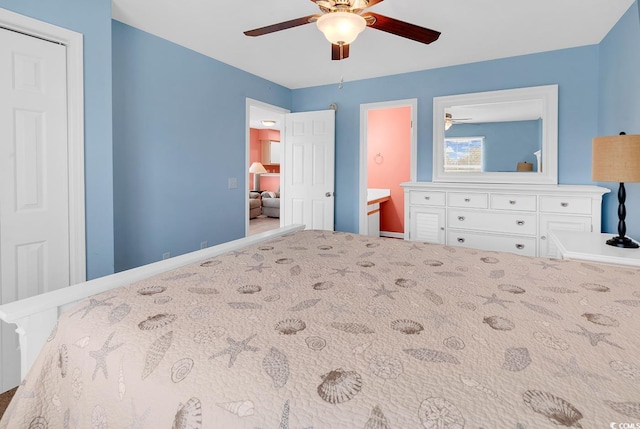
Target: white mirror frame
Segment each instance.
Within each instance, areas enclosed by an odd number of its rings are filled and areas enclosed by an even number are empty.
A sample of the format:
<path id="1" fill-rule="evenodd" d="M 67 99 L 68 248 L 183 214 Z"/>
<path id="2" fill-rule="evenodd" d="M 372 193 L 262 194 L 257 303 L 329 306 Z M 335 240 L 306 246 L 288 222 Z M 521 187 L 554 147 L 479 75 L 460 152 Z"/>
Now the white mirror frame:
<path id="1" fill-rule="evenodd" d="M 557 154 L 558 150 L 558 85 L 541 86 L 456 95 L 450 96 L 434 97 L 433 102 L 433 182 L 473 182 L 480 183 L 557 184 L 558 170 Z M 542 155 L 541 160 L 542 172 L 527 173 L 519 172 L 444 172 L 444 162 L 445 110 L 454 106 L 528 100 L 537 99 L 542 100 Z"/>

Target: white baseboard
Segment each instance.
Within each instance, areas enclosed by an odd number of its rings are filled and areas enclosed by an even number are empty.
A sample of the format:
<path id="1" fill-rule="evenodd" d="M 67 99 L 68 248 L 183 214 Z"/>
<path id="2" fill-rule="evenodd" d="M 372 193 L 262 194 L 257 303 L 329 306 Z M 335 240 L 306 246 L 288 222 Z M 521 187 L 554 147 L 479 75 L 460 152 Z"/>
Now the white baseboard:
<path id="1" fill-rule="evenodd" d="M 400 239 L 404 239 L 404 233 L 392 232 L 384 231 L 380 231 L 380 236 L 383 237 L 395 238 Z"/>

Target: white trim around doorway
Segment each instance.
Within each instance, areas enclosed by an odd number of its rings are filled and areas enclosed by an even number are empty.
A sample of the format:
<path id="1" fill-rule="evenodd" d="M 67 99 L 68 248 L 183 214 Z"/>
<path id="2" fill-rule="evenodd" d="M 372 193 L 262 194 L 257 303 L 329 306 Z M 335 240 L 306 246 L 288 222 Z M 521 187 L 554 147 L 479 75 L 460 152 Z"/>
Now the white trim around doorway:
<path id="1" fill-rule="evenodd" d="M 245 143 L 245 165 L 246 167 L 245 176 L 248 180 L 249 175 L 248 170 L 249 166 L 250 138 L 250 129 L 251 107 L 257 107 L 265 110 L 269 110 L 277 114 L 284 115 L 291 112 L 290 110 L 274 105 L 273 105 L 257 100 L 246 97 L 246 121 L 245 128 L 246 132 Z M 249 187 L 245 186 L 245 231 L 245 237 L 249 235 Z M 284 227 L 283 206 L 280 209 L 280 227 Z M 285 136 L 284 121 L 282 121 L 281 136 L 281 141 L 283 141 Z M 282 185 L 284 176 L 283 172 L 281 170 L 280 180 Z M 284 159 L 284 155 L 282 155 L 282 159 Z"/>
<path id="2" fill-rule="evenodd" d="M 66 46 L 67 66 L 67 110 L 68 130 L 69 214 L 70 285 L 86 281 L 85 189 L 84 160 L 84 88 L 83 65 L 83 35 L 79 33 L 0 8 L 0 26 L 7 29 L 60 44 Z"/>
<path id="3" fill-rule="evenodd" d="M 359 234 L 367 234 L 368 225 L 367 218 L 367 148 L 368 112 L 371 110 L 378 110 L 405 107 L 410 107 L 411 111 L 411 150 L 410 173 L 410 181 L 415 182 L 417 177 L 417 98 L 374 103 L 360 104 L 360 142 L 359 183 L 359 203 L 358 208 L 359 230 Z M 409 227 L 405 225 L 405 228 Z"/>

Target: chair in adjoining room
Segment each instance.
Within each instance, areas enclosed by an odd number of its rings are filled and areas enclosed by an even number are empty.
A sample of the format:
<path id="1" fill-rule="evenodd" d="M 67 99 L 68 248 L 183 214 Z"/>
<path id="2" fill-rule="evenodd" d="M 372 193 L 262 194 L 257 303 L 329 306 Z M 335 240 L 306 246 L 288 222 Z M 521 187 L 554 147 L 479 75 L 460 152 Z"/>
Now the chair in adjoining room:
<path id="1" fill-rule="evenodd" d="M 249 219 L 253 219 L 262 214 L 261 196 L 259 192 L 249 192 Z"/>
<path id="2" fill-rule="evenodd" d="M 269 217 L 276 218 L 280 218 L 280 192 L 275 192 L 266 191 L 261 193 L 262 205 L 262 214 Z"/>

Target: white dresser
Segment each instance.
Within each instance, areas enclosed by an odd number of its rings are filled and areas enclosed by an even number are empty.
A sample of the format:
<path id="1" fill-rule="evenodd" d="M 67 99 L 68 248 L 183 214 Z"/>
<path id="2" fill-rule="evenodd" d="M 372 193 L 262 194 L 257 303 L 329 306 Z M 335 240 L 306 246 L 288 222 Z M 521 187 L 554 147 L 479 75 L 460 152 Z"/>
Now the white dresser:
<path id="1" fill-rule="evenodd" d="M 470 247 L 487 250 L 506 251 L 531 256 L 551 257 L 557 254 L 553 244 L 548 238 L 548 230 L 571 230 L 600 232 L 602 195 L 611 191 L 603 187 L 575 185 L 527 185 L 425 182 L 408 182 L 402 184 L 405 191 L 405 239 Z"/>

